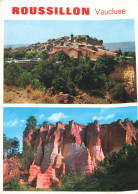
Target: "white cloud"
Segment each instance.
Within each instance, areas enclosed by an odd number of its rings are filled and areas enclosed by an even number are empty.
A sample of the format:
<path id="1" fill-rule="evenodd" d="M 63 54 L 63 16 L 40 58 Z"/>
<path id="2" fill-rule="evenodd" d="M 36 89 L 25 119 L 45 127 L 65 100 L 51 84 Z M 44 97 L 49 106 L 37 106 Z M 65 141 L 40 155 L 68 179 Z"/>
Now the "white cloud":
<path id="1" fill-rule="evenodd" d="M 111 114 L 106 116 L 106 120 L 110 119 L 114 117 L 114 114 Z"/>
<path id="2" fill-rule="evenodd" d="M 40 116 L 37 118 L 42 119 L 45 117 L 45 114 L 40 114 L 42 115 L 38 115 Z"/>
<path id="3" fill-rule="evenodd" d="M 103 120 L 107 120 L 112 118 L 116 115 L 113 114 L 109 114 L 111 115 L 108 115 L 104 117 L 105 116 L 99 116 L 101 117 L 96 116 L 92 117 L 92 120 L 100 120 L 98 121 Z"/>
<path id="4" fill-rule="evenodd" d="M 94 116 L 93 118 L 92 116 L 92 120 L 103 120 L 105 118 L 101 116 L 101 117 Z"/>
<path id="5" fill-rule="evenodd" d="M 7 127 L 13 127 L 17 126 L 18 120 L 19 119 L 15 119 L 15 120 L 7 122 L 8 123 L 5 123 Z"/>
<path id="6" fill-rule="evenodd" d="M 53 114 L 49 117 L 48 118 L 49 121 L 56 122 L 61 120 L 59 119 L 63 119 L 68 117 L 68 116 L 61 112 L 59 113 L 55 113 Z"/>
<path id="7" fill-rule="evenodd" d="M 25 121 L 26 120 L 21 120 L 21 123 L 24 123 Z"/>

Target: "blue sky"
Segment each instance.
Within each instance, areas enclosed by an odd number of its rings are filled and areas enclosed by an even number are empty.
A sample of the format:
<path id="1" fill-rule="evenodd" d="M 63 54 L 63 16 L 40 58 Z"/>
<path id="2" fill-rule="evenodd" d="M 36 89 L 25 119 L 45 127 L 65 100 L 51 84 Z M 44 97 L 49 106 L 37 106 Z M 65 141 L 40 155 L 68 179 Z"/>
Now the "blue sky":
<path id="1" fill-rule="evenodd" d="M 109 123 L 116 121 L 121 118 L 123 122 L 125 118 L 129 118 L 129 120 L 131 120 L 136 121 L 138 116 L 137 113 L 137 107 L 135 106 L 128 106 L 130 107 L 108 108 L 66 108 L 49 108 L 51 107 L 45 108 L 32 108 L 28 107 L 24 108 L 22 107 L 18 108 L 6 107 L 4 109 L 4 130 L 3 130 L 7 137 L 11 138 L 16 137 L 20 140 L 21 147 L 22 147 L 22 143 L 23 131 L 25 130 L 26 124 L 26 120 L 31 116 L 35 116 L 38 125 L 43 123 L 43 121 L 47 121 L 52 123 L 54 124 L 59 121 L 64 122 L 62 123 L 68 124 L 69 121 L 73 120 L 78 123 L 81 124 L 85 124 L 95 121 L 93 120 L 98 120 L 100 124 Z"/>
<path id="2" fill-rule="evenodd" d="M 92 37 L 96 37 L 98 39 L 102 39 L 105 43 L 133 41 L 135 41 L 134 26 L 134 20 L 132 19 L 120 19 L 116 20 L 90 20 L 92 21 L 84 20 L 71 20 L 73 21 L 67 20 L 33 20 L 5 20 L 4 25 L 4 44 L 7 45 L 25 44 L 29 44 L 39 42 L 46 42 L 48 39 L 53 38 L 57 38 L 63 36 L 68 36 L 72 33 L 75 35 L 88 35 Z"/>

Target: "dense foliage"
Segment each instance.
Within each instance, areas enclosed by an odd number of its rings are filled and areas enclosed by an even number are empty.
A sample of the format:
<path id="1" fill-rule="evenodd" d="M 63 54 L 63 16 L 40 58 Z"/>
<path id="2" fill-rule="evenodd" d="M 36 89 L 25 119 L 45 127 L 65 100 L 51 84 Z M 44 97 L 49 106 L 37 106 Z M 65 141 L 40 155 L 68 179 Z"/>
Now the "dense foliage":
<path id="1" fill-rule="evenodd" d="M 27 120 L 26 125 L 28 130 L 31 129 L 35 129 L 37 124 L 37 120 L 34 116 L 30 116 Z"/>
<path id="2" fill-rule="evenodd" d="M 25 143 L 24 142 L 23 151 L 21 155 L 21 163 L 23 170 L 29 170 L 31 163 L 32 165 L 33 156 L 33 152 L 32 148 Z"/>
<path id="3" fill-rule="evenodd" d="M 94 175 L 88 175 L 82 174 L 78 177 L 74 172 L 72 172 L 65 176 L 62 181 L 62 185 L 59 186 L 59 185 L 54 188 L 54 190 L 61 191 L 118 191 L 137 190 L 138 188 L 138 157 L 138 146 L 132 146 L 127 144 L 126 143 L 118 153 L 115 152 L 110 155 L 105 157 L 104 161 L 99 163 L 98 167 Z"/>
<path id="4" fill-rule="evenodd" d="M 10 157 L 18 154 L 19 152 L 19 148 L 20 144 L 18 139 L 16 137 L 12 138 L 8 138 L 4 133 L 3 136 L 3 149 L 4 157 Z"/>
<path id="5" fill-rule="evenodd" d="M 65 52 L 61 50 L 55 54 L 51 60 L 48 59 L 48 54 L 44 51 L 38 54 L 34 51 L 28 51 L 24 53 L 20 51 L 11 54 L 15 56 L 15 53 L 19 57 L 20 55 L 24 55 L 26 58 L 39 57 L 41 58 L 41 61 L 37 63 L 33 66 L 33 69 L 29 72 L 16 63 L 12 62 L 12 63 L 5 63 L 4 70 L 5 79 L 5 83 L 8 85 L 22 87 L 26 88 L 27 85 L 31 85 L 33 89 L 37 89 L 37 88 L 42 90 L 46 88 L 47 89 L 53 86 L 57 92 L 67 93 L 74 96 L 77 95 L 77 91 L 75 89 L 75 85 L 84 92 L 88 93 L 90 95 L 97 97 L 105 97 L 105 91 L 107 90 L 107 86 L 109 82 L 109 76 L 112 71 L 114 71 L 114 64 L 117 62 L 113 56 L 106 55 L 102 55 L 98 57 L 96 63 L 92 62 L 87 54 L 81 59 L 77 60 L 73 58 L 68 56 Z M 112 99 L 121 102 L 128 102 L 126 90 L 124 85 L 119 86 L 115 83 L 111 88 L 110 84 L 110 92 Z M 5 57 L 9 56 L 9 52 L 5 51 Z M 118 55 L 122 55 L 122 52 L 119 52 Z M 120 61 L 124 58 L 119 58 Z"/>
<path id="6" fill-rule="evenodd" d="M 117 83 L 114 87 L 110 89 L 109 93 L 110 93 L 112 99 L 116 101 L 123 102 L 121 103 L 129 102 L 129 99 L 126 92 L 125 87 L 126 87 L 125 84 Z"/>

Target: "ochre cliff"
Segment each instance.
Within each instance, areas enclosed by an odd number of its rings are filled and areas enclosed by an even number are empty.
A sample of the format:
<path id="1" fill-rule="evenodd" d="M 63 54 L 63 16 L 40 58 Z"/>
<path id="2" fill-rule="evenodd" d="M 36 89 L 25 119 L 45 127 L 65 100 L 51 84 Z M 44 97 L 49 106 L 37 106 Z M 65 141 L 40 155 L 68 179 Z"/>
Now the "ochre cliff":
<path id="1" fill-rule="evenodd" d="M 125 83 L 126 85 L 126 90 L 129 96 L 134 97 L 132 98 L 136 98 L 136 70 L 134 66 L 129 64 L 123 66 L 117 65 L 114 66 L 115 68 L 114 72 L 113 72 L 110 74 L 109 79 L 117 82 Z"/>
<path id="2" fill-rule="evenodd" d="M 113 151 L 117 151 L 125 142 L 132 144 L 134 144 L 136 139 L 135 137 L 134 128 L 131 122 L 127 119 L 123 122 L 119 120 L 110 124 L 99 125 L 98 121 L 96 121 L 87 126 L 77 124 L 70 120 L 69 124 L 64 124 L 60 122 L 57 123 L 56 126 L 51 124 L 45 127 L 41 126 L 40 129 L 34 131 L 34 135 L 32 135 L 32 130 L 24 133 L 24 142 L 33 147 L 34 159 L 29 171 L 29 180 L 30 184 L 34 185 L 38 188 L 50 188 L 54 182 L 61 183 L 61 177 L 69 172 L 70 168 L 74 171 L 79 175 L 81 169 L 87 173 L 93 173 L 96 168 L 98 162 L 104 159 L 104 156 Z"/>

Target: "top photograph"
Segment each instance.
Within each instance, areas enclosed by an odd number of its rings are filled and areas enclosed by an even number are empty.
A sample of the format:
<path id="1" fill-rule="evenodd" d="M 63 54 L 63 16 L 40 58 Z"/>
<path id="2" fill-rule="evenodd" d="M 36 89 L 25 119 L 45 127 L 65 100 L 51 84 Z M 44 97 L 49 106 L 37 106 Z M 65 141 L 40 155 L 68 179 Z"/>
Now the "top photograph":
<path id="1" fill-rule="evenodd" d="M 115 104 L 137 102 L 136 79 L 136 64 L 135 41 L 135 21 L 132 19 L 120 19 L 116 20 L 4 20 L 4 57 L 3 61 L 4 69 L 3 94 L 4 94 L 3 100 L 5 104 Z"/>

